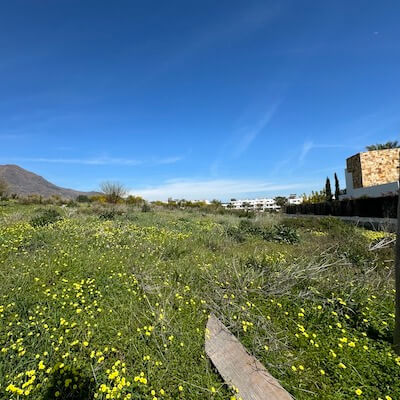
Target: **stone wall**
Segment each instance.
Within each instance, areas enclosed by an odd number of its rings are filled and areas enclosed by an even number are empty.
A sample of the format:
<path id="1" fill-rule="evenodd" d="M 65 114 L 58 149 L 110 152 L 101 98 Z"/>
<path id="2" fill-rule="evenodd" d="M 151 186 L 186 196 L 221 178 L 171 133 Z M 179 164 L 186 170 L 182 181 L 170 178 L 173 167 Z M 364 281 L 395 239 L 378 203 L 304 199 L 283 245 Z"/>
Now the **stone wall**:
<path id="1" fill-rule="evenodd" d="M 363 187 L 362 173 L 361 166 L 361 159 L 360 157 L 361 153 L 359 153 L 351 157 L 346 160 L 347 167 L 347 171 L 352 174 L 353 188 L 359 188 Z"/>
<path id="2" fill-rule="evenodd" d="M 367 187 L 384 184 L 397 181 L 399 180 L 399 171 L 398 167 L 399 165 L 400 149 L 391 149 L 371 151 L 360 153 L 361 169 L 362 173 L 361 184 L 359 187 Z M 354 173 L 353 175 L 353 183 L 354 181 Z"/>

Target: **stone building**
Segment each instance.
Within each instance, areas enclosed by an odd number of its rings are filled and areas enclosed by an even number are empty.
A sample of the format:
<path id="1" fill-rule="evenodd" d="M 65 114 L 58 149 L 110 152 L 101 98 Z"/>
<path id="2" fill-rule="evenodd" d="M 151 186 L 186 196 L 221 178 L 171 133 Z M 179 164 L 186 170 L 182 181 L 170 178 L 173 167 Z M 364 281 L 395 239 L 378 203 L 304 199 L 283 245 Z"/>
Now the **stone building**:
<path id="1" fill-rule="evenodd" d="M 397 193 L 399 187 L 398 183 L 399 179 L 399 175 L 400 147 L 394 149 L 390 149 L 370 151 L 358 153 L 347 159 L 345 172 L 346 182 L 346 195 L 341 196 L 341 198 L 356 198 L 364 196 L 373 197 L 380 197 Z"/>

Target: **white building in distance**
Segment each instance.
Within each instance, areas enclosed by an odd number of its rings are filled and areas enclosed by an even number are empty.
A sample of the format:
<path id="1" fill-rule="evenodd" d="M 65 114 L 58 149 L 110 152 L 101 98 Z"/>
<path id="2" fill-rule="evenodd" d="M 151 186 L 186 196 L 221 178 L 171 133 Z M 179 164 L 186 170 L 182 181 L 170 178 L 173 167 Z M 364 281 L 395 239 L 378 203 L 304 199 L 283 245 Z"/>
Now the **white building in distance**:
<path id="1" fill-rule="evenodd" d="M 233 198 L 230 202 L 223 204 L 224 207 L 232 209 L 241 210 L 249 210 L 260 211 L 262 212 L 267 210 L 276 211 L 280 209 L 281 207 L 277 205 L 273 198 L 259 198 L 255 199 L 249 199 L 235 200 Z"/>
<path id="2" fill-rule="evenodd" d="M 239 199 L 241 200 L 232 199 L 230 202 L 222 204 L 223 207 L 232 209 L 241 210 L 250 210 L 263 212 L 264 211 L 277 211 L 282 208 L 276 202 L 274 198 L 257 198 L 255 199 Z M 287 205 L 294 205 L 303 203 L 303 198 L 299 197 L 295 194 L 291 194 L 287 199 Z"/>
<path id="3" fill-rule="evenodd" d="M 302 203 L 303 202 L 303 198 L 301 197 L 297 197 L 297 195 L 296 194 L 292 194 L 288 197 L 287 204 L 290 205 L 297 205 Z"/>

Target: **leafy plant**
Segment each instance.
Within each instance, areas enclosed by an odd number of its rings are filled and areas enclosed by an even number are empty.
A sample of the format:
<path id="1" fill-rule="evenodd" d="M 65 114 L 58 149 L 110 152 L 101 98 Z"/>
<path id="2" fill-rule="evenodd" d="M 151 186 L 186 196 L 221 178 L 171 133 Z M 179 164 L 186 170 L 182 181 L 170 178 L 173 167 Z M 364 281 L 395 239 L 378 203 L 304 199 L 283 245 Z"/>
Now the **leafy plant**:
<path id="1" fill-rule="evenodd" d="M 39 212 L 37 215 L 31 218 L 30 223 L 33 227 L 45 226 L 46 225 L 52 224 L 62 219 L 61 215 L 57 210 L 53 209 L 46 209 L 42 210 L 38 210 Z"/>
<path id="2" fill-rule="evenodd" d="M 299 236 L 297 232 L 294 228 L 290 227 L 281 224 L 273 226 L 271 230 L 266 230 L 263 234 L 265 240 L 270 240 L 282 243 L 294 244 L 299 242 Z"/>
<path id="3" fill-rule="evenodd" d="M 267 241 L 272 241 L 291 244 L 297 243 L 299 240 L 299 236 L 295 228 L 283 225 L 284 224 L 278 224 L 270 226 L 264 226 L 261 224 L 249 219 L 245 219 L 240 221 L 239 225 L 237 227 L 233 226 L 227 228 L 227 234 L 232 237 L 239 242 L 243 242 L 248 234 L 249 235 L 260 237 Z"/>
<path id="4" fill-rule="evenodd" d="M 105 220 L 113 220 L 117 214 L 115 210 L 116 209 L 105 209 L 107 210 L 103 210 L 99 215 L 99 218 Z"/>

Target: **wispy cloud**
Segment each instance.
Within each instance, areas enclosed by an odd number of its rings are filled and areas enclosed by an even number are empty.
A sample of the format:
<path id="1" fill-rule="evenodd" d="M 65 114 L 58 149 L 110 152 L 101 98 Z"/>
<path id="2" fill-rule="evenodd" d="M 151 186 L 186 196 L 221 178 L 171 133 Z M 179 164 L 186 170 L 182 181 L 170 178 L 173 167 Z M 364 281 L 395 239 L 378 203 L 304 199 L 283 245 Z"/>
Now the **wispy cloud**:
<path id="1" fill-rule="evenodd" d="M 299 158 L 299 162 L 302 163 L 307 155 L 314 146 L 313 142 L 311 141 L 307 141 L 303 144 Z"/>
<path id="2" fill-rule="evenodd" d="M 7 158 L 7 162 L 25 162 L 44 163 L 67 164 L 95 165 L 115 165 L 128 166 L 151 165 L 155 165 L 172 164 L 182 160 L 182 157 L 176 156 L 178 157 L 157 158 L 153 158 L 149 160 L 130 159 L 122 158 L 103 157 L 97 158 L 45 158 L 41 157 L 35 158 Z"/>
<path id="3" fill-rule="evenodd" d="M 331 149 L 340 148 L 357 149 L 357 147 L 352 145 L 338 144 L 317 144 L 312 141 L 307 141 L 303 143 L 300 153 L 299 158 L 299 163 L 303 163 L 310 151 L 314 149 Z"/>
<path id="4" fill-rule="evenodd" d="M 153 158 L 152 163 L 158 165 L 173 164 L 178 162 L 182 160 L 184 158 L 181 156 L 177 156 L 175 157 L 171 157 L 154 159 Z"/>
<path id="5" fill-rule="evenodd" d="M 237 159 L 245 152 L 268 125 L 278 110 L 282 102 L 282 96 L 279 97 L 258 119 L 253 118 L 252 122 L 243 123 L 243 120 L 247 120 L 249 119 L 248 115 L 242 116 L 241 120 L 238 124 L 239 128 L 234 129 L 220 149 L 218 155 L 212 162 L 209 167 L 210 173 L 214 176 L 218 175 L 221 165 L 227 158 L 231 159 Z M 248 111 L 243 114 L 250 114 Z M 253 109 L 251 114 L 254 114 Z"/>
<path id="6" fill-rule="evenodd" d="M 300 183 L 300 182 L 284 184 L 279 184 L 272 182 L 268 182 L 257 180 L 212 179 L 208 180 L 176 179 L 168 180 L 157 186 L 131 190 L 131 194 L 139 195 L 149 200 L 165 200 L 169 198 L 202 199 L 227 199 L 238 196 L 273 195 L 287 191 L 299 190 L 303 191 L 317 185 L 314 183 L 306 182 Z"/>
<path id="7" fill-rule="evenodd" d="M 261 132 L 265 129 L 272 119 L 277 111 L 282 101 L 280 100 L 274 103 L 265 113 L 252 127 L 244 129 L 244 132 L 241 137 L 234 151 L 234 156 L 238 157 L 245 152 L 248 148 Z"/>

